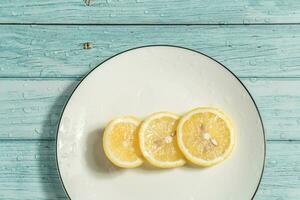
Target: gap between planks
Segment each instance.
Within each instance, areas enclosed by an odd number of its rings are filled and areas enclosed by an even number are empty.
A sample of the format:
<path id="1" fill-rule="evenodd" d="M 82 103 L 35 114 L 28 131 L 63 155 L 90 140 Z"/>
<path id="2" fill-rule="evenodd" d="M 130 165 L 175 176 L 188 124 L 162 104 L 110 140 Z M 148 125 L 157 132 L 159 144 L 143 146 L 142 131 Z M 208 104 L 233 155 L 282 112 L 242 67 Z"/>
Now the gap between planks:
<path id="1" fill-rule="evenodd" d="M 29 77 L 23 76 L 25 77 L 19 76 L 0 76 L 0 80 L 18 80 L 22 81 L 26 80 L 30 81 L 39 80 L 37 81 L 50 80 L 48 81 L 70 80 L 79 81 L 86 77 L 85 75 L 81 76 L 62 76 L 54 77 L 48 76 L 50 77 L 44 76 L 46 77 L 34 77 L 36 76 Z M 266 76 L 268 77 L 262 76 L 237 76 L 238 79 L 261 79 L 276 80 L 280 79 L 285 80 L 300 80 L 300 76 L 286 76 L 282 77 L 278 76 Z"/>
<path id="2" fill-rule="evenodd" d="M 19 26 L 30 26 L 34 25 L 51 26 L 258 26 L 272 26 L 277 25 L 275 26 L 296 25 L 300 25 L 300 21 L 299 23 L 215 23 L 211 24 L 207 23 L 7 23 L 4 22 L 0 23 L 0 27 L 1 25 L 8 26 L 6 25 Z"/>

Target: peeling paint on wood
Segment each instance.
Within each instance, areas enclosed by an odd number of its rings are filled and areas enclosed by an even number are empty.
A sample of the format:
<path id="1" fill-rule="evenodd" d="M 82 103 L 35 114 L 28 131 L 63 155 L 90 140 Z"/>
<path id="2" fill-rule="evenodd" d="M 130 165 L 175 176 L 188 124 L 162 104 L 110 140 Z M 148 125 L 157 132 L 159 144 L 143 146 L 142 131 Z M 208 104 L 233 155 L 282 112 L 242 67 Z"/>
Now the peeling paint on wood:
<path id="1" fill-rule="evenodd" d="M 89 0 L 68 0 L 64 1 L 54 0 L 46 0 L 42 1 L 36 0 L 26 1 L 18 0 L 14 1 L 8 0 L 2 0 L 0 6 L 0 23 L 73 23 L 77 23 L 89 24 L 93 23 L 118 24 L 132 24 L 151 23 L 164 24 L 168 23 L 185 24 L 197 23 L 208 24 L 216 24 L 239 23 L 243 24 L 254 23 L 261 23 L 265 24 L 272 23 L 300 23 L 300 3 L 296 0 L 291 0 L 287 1 L 277 0 L 266 1 L 262 0 L 203 0 L 199 1 L 181 0 L 120 0 L 92 0 L 88 4 Z"/>
<path id="2" fill-rule="evenodd" d="M 57 124 L 64 105 L 65 104 L 73 89 L 78 83 L 77 79 L 73 80 L 14 80 L 0 79 L 0 131 L 0 139 L 22 139 L 54 139 L 56 131 Z M 261 112 L 266 131 L 267 140 L 300 140 L 300 135 L 298 134 L 300 127 L 300 79 L 264 79 L 242 78 L 242 80 L 252 94 Z"/>
<path id="3" fill-rule="evenodd" d="M 270 25 L 268 26 L 150 26 L 32 26 L 0 26 L 0 33 L 1 40 L 0 45 L 1 52 L 0 61 L 0 77 L 81 77 L 94 67 L 106 59 L 116 54 L 131 48 L 145 45 L 156 44 L 167 44 L 183 46 L 200 51 L 216 59 L 224 64 L 239 76 L 246 77 L 300 77 L 300 26 L 287 25 L 285 26 L 274 26 Z M 93 44 L 93 48 L 88 50 L 83 49 L 82 45 L 88 41 Z"/>
<path id="4" fill-rule="evenodd" d="M 67 199 L 59 180 L 55 160 L 55 141 L 0 141 L 0 185 L 1 191 L 0 198 L 13 200 L 26 199 L 39 199 L 43 200 L 58 199 Z M 279 199 L 298 200 L 300 193 L 300 164 L 299 158 L 300 154 L 300 142 L 292 142 L 278 141 L 274 142 L 270 141 L 267 146 L 267 158 L 265 171 L 261 185 L 255 200 L 262 200 Z"/>

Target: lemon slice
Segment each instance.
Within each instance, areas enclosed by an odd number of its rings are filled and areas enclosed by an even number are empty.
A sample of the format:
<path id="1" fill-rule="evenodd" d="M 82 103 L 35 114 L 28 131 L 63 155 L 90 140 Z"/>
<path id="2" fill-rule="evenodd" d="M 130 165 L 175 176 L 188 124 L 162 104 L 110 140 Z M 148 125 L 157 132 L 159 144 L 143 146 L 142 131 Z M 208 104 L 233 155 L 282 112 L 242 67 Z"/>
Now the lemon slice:
<path id="1" fill-rule="evenodd" d="M 187 159 L 193 163 L 197 165 L 205 167 L 214 165 L 226 159 L 231 153 L 235 143 L 235 132 L 232 124 L 228 117 L 227 117 L 220 111 L 214 108 L 198 108 L 184 115 L 180 120 L 178 124 L 177 131 L 177 135 L 178 143 L 179 147 Z"/>
<path id="2" fill-rule="evenodd" d="M 142 124 L 140 128 L 139 134 L 140 148 L 144 157 L 149 161 L 149 163 L 157 167 L 164 168 L 172 168 L 181 166 L 185 164 L 185 160 L 177 144 L 176 132 L 176 128 L 179 117 L 173 113 L 163 112 L 155 113 L 149 116 Z"/>
<path id="3" fill-rule="evenodd" d="M 105 129 L 103 136 L 103 145 L 104 151 L 108 159 L 114 164 L 120 167 L 125 168 L 132 168 L 140 166 L 143 162 L 142 155 L 139 148 L 138 139 L 138 128 L 140 124 L 140 121 L 134 117 L 128 116 L 117 118 L 111 121 Z"/>

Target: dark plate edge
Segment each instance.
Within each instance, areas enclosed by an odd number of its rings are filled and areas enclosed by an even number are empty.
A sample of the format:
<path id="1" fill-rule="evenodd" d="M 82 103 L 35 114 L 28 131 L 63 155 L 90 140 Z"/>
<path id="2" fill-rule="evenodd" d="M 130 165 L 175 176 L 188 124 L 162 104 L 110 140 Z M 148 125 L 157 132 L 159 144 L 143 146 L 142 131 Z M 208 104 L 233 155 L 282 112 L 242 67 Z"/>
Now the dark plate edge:
<path id="1" fill-rule="evenodd" d="M 239 78 L 229 69 L 224 65 L 218 61 L 211 57 L 207 55 L 196 50 L 190 49 L 190 48 L 173 45 L 164 44 L 160 45 L 161 44 L 158 44 L 154 45 L 148 45 L 131 48 L 116 54 L 106 59 L 85 75 L 80 81 L 74 89 L 71 94 L 64 106 L 62 111 L 61 114 L 58 125 L 57 126 L 56 135 L 55 139 L 56 139 L 55 145 L 56 144 L 55 158 L 57 170 L 58 172 L 60 181 L 66 194 L 69 199 L 71 199 L 70 196 L 67 191 L 62 179 L 61 173 L 59 167 L 57 156 L 58 152 L 57 144 L 58 140 L 57 141 L 59 129 L 63 114 L 68 103 L 76 90 L 89 74 L 90 74 L 104 63 L 109 60 L 119 55 L 127 52 L 133 50 L 141 48 L 150 47 L 160 47 L 158 46 L 171 47 L 189 50 L 207 57 L 221 65 L 224 68 L 234 76 L 240 83 L 246 91 L 250 97 L 256 109 L 259 116 L 263 131 L 264 143 L 264 156 L 263 165 L 260 178 L 256 189 L 251 199 L 252 200 L 253 200 L 258 190 L 262 180 L 263 174 L 265 169 L 266 159 L 266 143 L 265 130 L 260 112 L 254 99 L 249 91 Z"/>

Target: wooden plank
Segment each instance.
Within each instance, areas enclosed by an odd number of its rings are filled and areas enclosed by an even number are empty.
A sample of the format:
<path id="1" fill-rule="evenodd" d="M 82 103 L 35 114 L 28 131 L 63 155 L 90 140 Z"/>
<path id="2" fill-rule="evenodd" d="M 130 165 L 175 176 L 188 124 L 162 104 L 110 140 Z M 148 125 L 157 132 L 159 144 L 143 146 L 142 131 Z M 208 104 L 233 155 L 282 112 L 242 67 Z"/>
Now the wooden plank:
<path id="1" fill-rule="evenodd" d="M 296 0 L 283 1 L 279 0 L 263 1 L 265 0 L 241 0 L 237 1 L 225 0 L 216 0 L 212 1 L 206 0 L 199 1 L 179 0 L 157 0 L 153 1 L 149 0 L 102 0 L 98 1 L 94 0 L 90 0 L 91 4 L 87 6 L 84 0 L 69 0 L 65 1 L 53 0 L 46 0 L 42 1 L 36 0 L 26 1 L 18 0 L 14 1 L 6 0 L 2 0 L 0 7 L 0 22 L 3 23 L 89 23 L 87 24 L 95 23 L 123 23 L 177 23 L 202 23 L 206 24 L 233 23 L 300 23 L 300 3 Z"/>
<path id="2" fill-rule="evenodd" d="M 55 160 L 55 141 L 2 141 L 0 144 L 0 191 L 1 189 L 0 198 L 3 199 L 17 200 L 22 199 L 39 199 L 43 200 L 56 199 L 67 199 L 64 193 L 59 180 Z M 300 164 L 299 156 L 300 156 L 300 142 L 284 142 L 269 142 L 267 146 L 267 159 L 265 171 L 263 178 L 262 183 L 255 199 L 258 200 L 280 199 L 298 200 L 300 193 Z"/>
<path id="3" fill-rule="evenodd" d="M 47 138 L 54 139 L 56 134 L 56 130 L 63 107 L 78 82 L 79 81 L 71 81 L 58 80 L 52 81 L 46 80 L 42 81 L 36 80 L 31 81 L 21 80 L 0 80 L 0 134 L 0 138 L 14 139 L 21 138 L 31 139 L 38 138 Z"/>
<path id="4" fill-rule="evenodd" d="M 55 159 L 55 141 L 13 141 L 0 141 L 0 155 L 1 159 L 0 168 L 0 199 L 7 199 L 11 200 L 24 199 L 38 199 L 42 200 L 67 199 L 59 179 Z"/>
<path id="5" fill-rule="evenodd" d="M 300 193 L 300 178 L 299 180 L 300 172 L 300 166 L 299 168 L 300 161 L 299 159 L 300 153 L 299 149 L 300 145 L 299 141 L 295 142 L 268 142 L 267 147 L 267 155 L 265 171 L 263 177 L 262 182 L 259 189 L 255 199 L 259 200 L 282 199 L 294 200 L 299 199 Z"/>
<path id="6" fill-rule="evenodd" d="M 249 79 L 242 79 L 242 80 L 253 96 L 261 113 L 263 120 L 266 132 L 267 139 L 276 140 L 287 140 L 300 139 L 299 128 L 300 130 L 300 100 L 299 102 L 300 94 L 300 79 L 282 79 L 278 78 L 274 79 L 259 79 L 251 78 Z"/>
<path id="7" fill-rule="evenodd" d="M 49 80 L 44 80 L 0 79 L 0 139 L 54 139 L 56 131 L 57 124 L 64 105 L 78 81 L 74 80 L 57 80 L 53 79 Z M 300 79 L 265 79 L 243 78 L 242 80 L 253 95 L 261 112 L 266 131 L 267 140 L 300 140 L 299 130 L 300 128 Z"/>
<path id="8" fill-rule="evenodd" d="M 0 77 L 81 77 L 104 60 L 118 53 L 131 48 L 145 45 L 156 44 L 169 44 L 182 46 L 194 49 L 202 52 L 220 61 L 224 64 L 240 77 L 300 77 L 300 26 L 293 25 L 275 26 L 261 26 L 256 26 L 1 26 L 0 31 L 1 42 L 0 45 L 1 52 L 0 59 Z M 94 48 L 90 49 L 83 49 L 83 44 L 90 41 Z"/>

